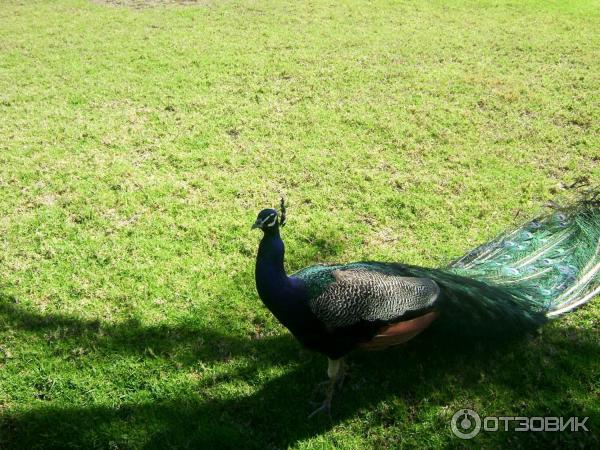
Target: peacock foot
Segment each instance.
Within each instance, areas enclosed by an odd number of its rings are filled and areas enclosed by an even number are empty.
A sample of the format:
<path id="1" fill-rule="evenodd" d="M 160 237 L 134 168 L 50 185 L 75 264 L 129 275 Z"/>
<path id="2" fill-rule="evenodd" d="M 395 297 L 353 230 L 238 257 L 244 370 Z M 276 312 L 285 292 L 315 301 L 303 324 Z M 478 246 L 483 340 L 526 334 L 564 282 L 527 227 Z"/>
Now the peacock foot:
<path id="1" fill-rule="evenodd" d="M 310 419 L 314 416 L 320 413 L 325 412 L 326 412 L 330 419 L 331 419 L 331 404 L 332 396 L 328 395 L 322 403 L 311 414 L 309 414 L 308 419 Z M 310 402 L 314 404 L 316 402 Z"/>
<path id="2" fill-rule="evenodd" d="M 329 359 L 328 373 L 329 379 L 328 381 L 320 383 L 316 386 L 315 390 L 322 388 L 325 384 L 327 387 L 326 392 L 326 396 L 322 404 L 308 416 L 308 420 L 320 412 L 326 412 L 331 419 L 331 403 L 336 386 L 342 387 L 345 376 L 344 359 L 334 360 Z"/>

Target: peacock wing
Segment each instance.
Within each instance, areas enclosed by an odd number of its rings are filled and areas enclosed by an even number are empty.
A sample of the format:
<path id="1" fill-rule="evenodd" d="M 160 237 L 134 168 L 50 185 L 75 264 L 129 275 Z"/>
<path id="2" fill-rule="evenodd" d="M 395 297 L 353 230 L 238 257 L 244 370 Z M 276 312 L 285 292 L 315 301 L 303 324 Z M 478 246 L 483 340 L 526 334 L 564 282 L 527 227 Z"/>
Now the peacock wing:
<path id="1" fill-rule="evenodd" d="M 403 276 L 389 271 L 372 270 L 361 266 L 347 268 L 341 267 L 330 270 L 331 281 L 319 294 L 312 297 L 309 302 L 310 309 L 328 328 L 335 329 L 353 325 L 360 322 L 385 323 L 392 323 L 404 320 L 408 320 L 424 314 L 432 309 L 440 293 L 438 285 L 430 279 Z"/>

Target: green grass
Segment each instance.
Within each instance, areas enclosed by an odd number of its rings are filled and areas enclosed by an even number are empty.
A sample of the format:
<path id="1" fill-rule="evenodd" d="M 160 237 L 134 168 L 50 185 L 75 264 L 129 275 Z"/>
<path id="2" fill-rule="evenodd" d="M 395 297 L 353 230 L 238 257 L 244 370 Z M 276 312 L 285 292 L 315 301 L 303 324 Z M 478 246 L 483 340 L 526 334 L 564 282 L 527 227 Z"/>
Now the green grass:
<path id="1" fill-rule="evenodd" d="M 219 444 L 239 448 L 368 448 L 598 446 L 600 423 L 600 305 L 598 301 L 543 329 L 538 336 L 493 351 L 475 343 L 442 343 L 426 334 L 405 346 L 382 353 L 352 355 L 351 375 L 335 401 L 333 418 L 306 419 L 312 387 L 325 377 L 325 358 L 304 351 L 268 313 L 254 292 L 253 265 L 259 235 L 249 230 L 258 210 L 276 204 L 281 194 L 288 198 L 287 267 L 291 271 L 318 261 L 389 260 L 436 266 L 526 218 L 578 177 L 600 181 L 600 1 L 579 1 L 206 1 L 196 6 L 121 1 L 119 6 L 80 1 L 1 1 L 0 12 L 0 448 L 208 448 Z M 452 436 L 448 422 L 455 411 L 469 406 L 483 415 L 588 415 L 591 433 L 485 433 L 466 443 Z"/>

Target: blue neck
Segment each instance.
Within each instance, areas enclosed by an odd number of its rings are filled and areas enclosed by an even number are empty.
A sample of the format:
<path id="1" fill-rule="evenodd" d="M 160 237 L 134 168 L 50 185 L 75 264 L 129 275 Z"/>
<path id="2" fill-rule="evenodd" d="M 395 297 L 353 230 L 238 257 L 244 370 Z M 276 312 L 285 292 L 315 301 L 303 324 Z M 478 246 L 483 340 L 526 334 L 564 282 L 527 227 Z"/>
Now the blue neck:
<path id="1" fill-rule="evenodd" d="M 267 229 L 260 243 L 257 256 L 255 274 L 257 290 L 261 299 L 265 305 L 283 325 L 287 328 L 307 347 L 318 350 L 322 347 L 322 342 L 329 342 L 322 339 L 327 333 L 322 324 L 310 310 L 308 292 L 303 281 L 297 278 L 287 276 L 284 269 L 284 244 L 280 236 L 278 227 L 276 226 L 272 229 Z"/>
<path id="2" fill-rule="evenodd" d="M 265 305 L 277 318 L 283 325 L 292 330 L 303 321 L 302 316 L 306 308 L 305 304 L 306 296 L 305 290 L 299 280 L 287 277 L 284 267 L 284 244 L 280 236 L 278 226 L 271 229 L 267 229 L 260 243 L 256 263 L 255 277 L 258 294 Z"/>
<path id="3" fill-rule="evenodd" d="M 264 235 L 260 243 L 256 263 L 255 277 L 257 289 L 260 297 L 269 308 L 283 301 L 282 295 L 290 283 L 284 269 L 284 244 L 280 236 L 278 227 L 266 230 Z"/>

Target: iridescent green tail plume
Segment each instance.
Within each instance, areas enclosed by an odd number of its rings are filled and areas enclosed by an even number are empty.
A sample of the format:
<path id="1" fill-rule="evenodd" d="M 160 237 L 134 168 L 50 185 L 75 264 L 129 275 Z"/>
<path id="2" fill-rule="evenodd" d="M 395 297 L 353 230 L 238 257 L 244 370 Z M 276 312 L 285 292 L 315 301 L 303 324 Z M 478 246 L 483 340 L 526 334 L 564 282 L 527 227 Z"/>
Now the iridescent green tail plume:
<path id="1" fill-rule="evenodd" d="M 443 296 L 439 304 L 441 326 L 455 332 L 470 334 L 510 335 L 539 326 L 550 318 L 560 315 L 586 303 L 600 293 L 600 196 L 596 194 L 567 208 L 557 208 L 550 214 L 540 217 L 473 250 L 445 268 L 435 270 L 407 267 L 409 273 L 434 279 L 441 287 Z"/>

